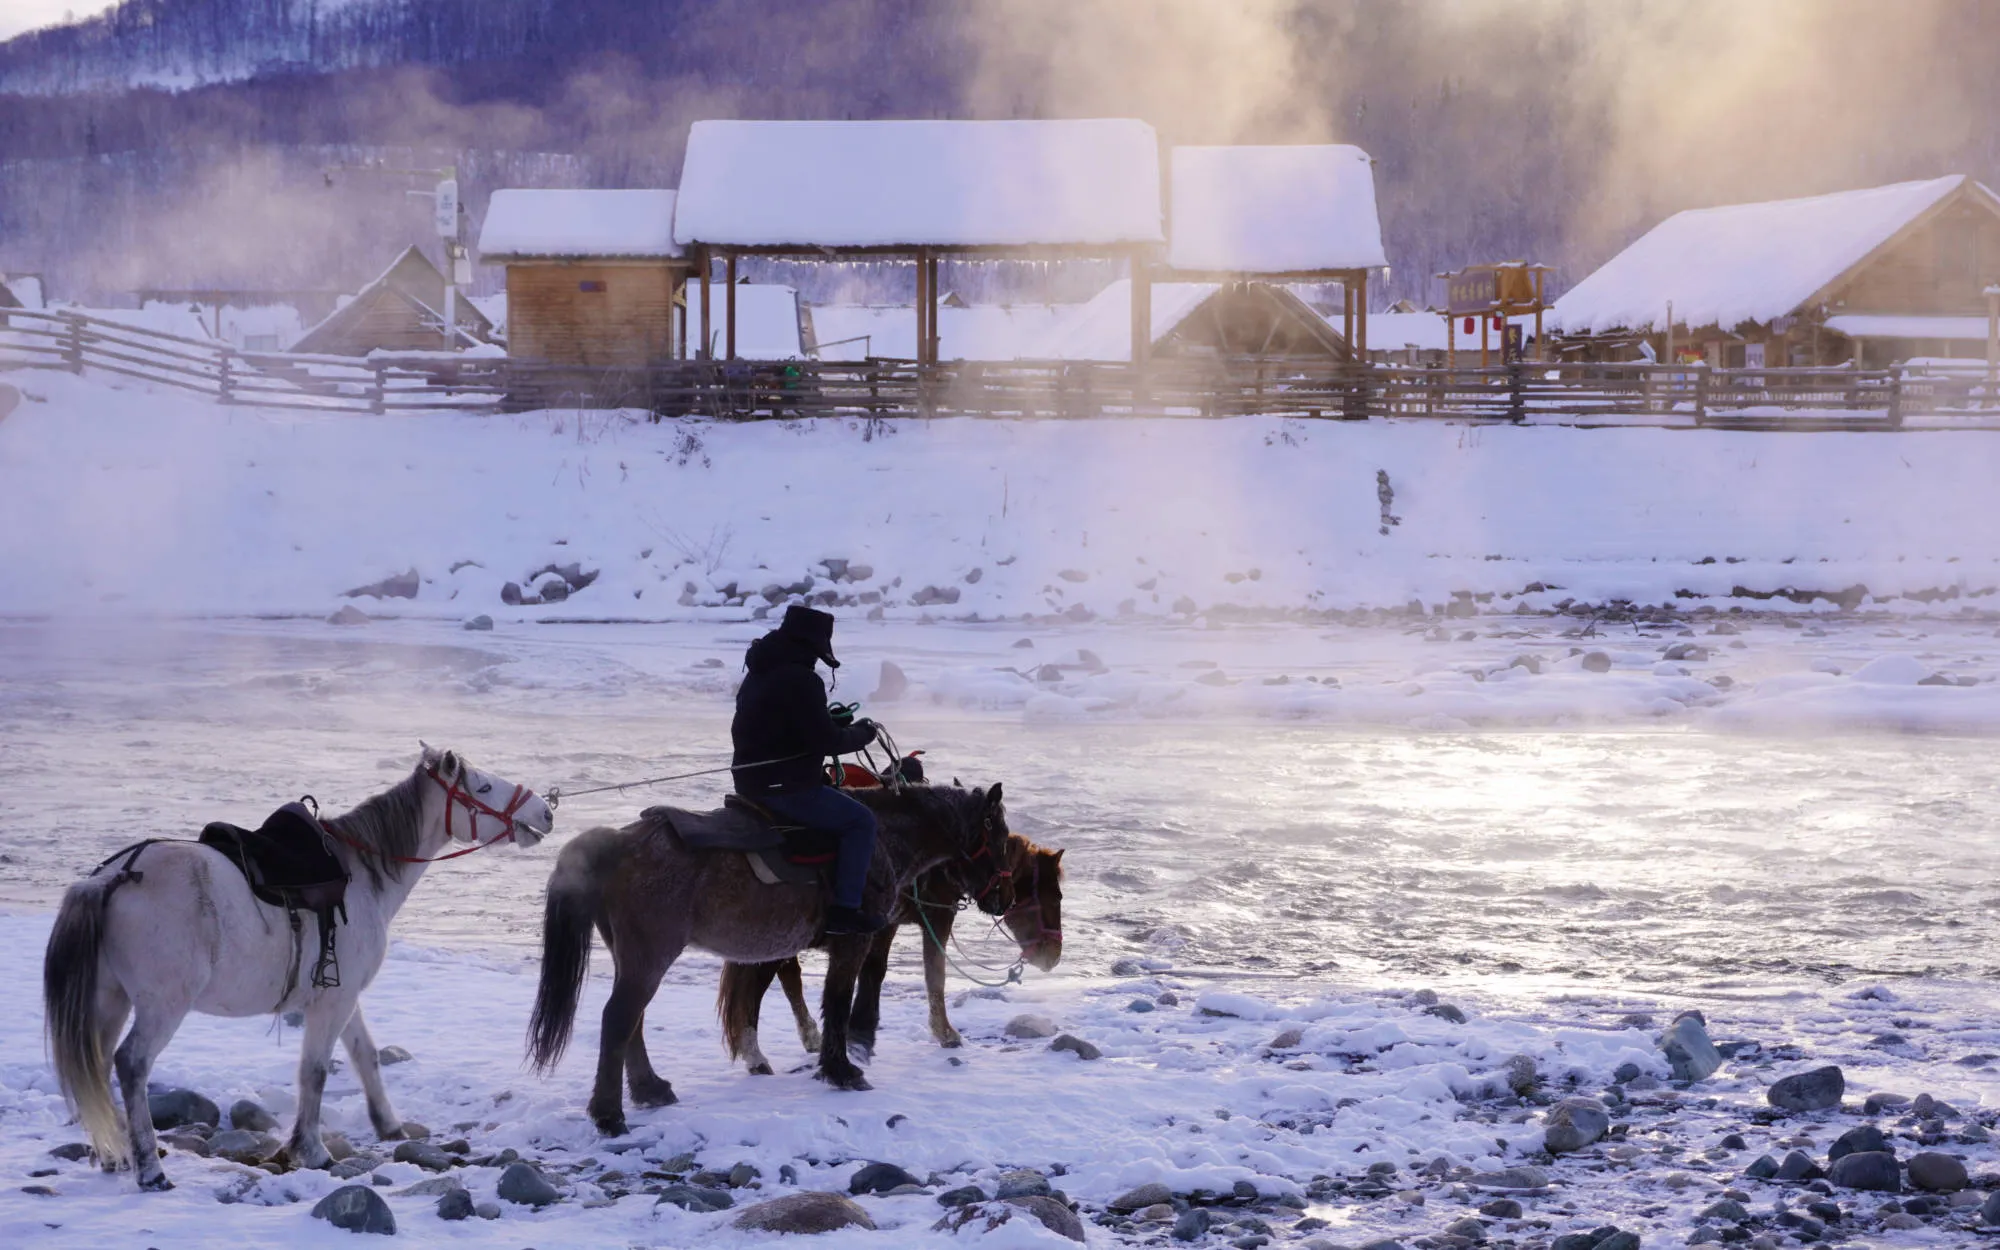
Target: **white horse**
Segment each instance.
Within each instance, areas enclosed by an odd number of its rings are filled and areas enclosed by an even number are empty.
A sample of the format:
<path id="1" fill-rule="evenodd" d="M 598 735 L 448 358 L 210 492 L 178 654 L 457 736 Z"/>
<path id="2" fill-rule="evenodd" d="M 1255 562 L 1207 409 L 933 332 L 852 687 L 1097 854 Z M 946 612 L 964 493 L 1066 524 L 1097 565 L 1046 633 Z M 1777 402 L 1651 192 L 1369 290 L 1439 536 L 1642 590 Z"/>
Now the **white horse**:
<path id="1" fill-rule="evenodd" d="M 357 1001 L 385 959 L 390 923 L 424 871 L 453 840 L 471 844 L 458 853 L 503 841 L 532 846 L 552 829 L 552 808 L 530 790 L 469 767 L 458 754 L 425 746 L 413 772 L 395 787 L 322 824 L 350 879 L 345 902 L 346 921 L 334 930 L 340 984 L 319 989 L 298 971 L 318 947 L 318 920 L 306 912 L 296 933 L 285 909 L 259 902 L 236 865 L 220 852 L 193 841 L 159 841 L 120 854 L 67 891 L 49 940 L 43 967 L 47 1034 L 60 1084 L 106 1168 L 136 1165 L 141 1189 L 171 1189 L 161 1165 L 146 1091 L 151 1068 L 190 1011 L 235 1018 L 298 1010 L 304 1017 L 297 1117 L 283 1156 L 299 1167 L 324 1168 L 332 1161 L 321 1136 L 321 1102 L 336 1037 L 344 1044 L 363 1087 L 372 1125 L 383 1140 L 401 1137 L 401 1123 L 384 1090 L 378 1056 Z M 112 1099 L 107 1064 L 113 1045 L 126 1125 Z M 129 1014 L 133 1028 L 117 1042 Z"/>

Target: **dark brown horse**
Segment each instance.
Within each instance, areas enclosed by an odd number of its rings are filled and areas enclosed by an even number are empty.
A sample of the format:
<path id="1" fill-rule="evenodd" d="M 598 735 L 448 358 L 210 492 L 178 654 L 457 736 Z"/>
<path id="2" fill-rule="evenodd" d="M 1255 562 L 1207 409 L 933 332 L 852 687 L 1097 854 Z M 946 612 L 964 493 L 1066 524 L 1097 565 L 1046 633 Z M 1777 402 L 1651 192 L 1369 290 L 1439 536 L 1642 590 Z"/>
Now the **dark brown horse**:
<path id="1" fill-rule="evenodd" d="M 793 957 L 821 935 L 825 893 L 819 885 L 762 884 L 740 852 L 690 849 L 674 831 L 673 822 L 689 813 L 663 809 L 621 829 L 598 827 L 575 837 L 560 853 L 547 890 L 540 983 L 530 1025 L 529 1057 L 545 1073 L 558 1062 L 570 1039 L 594 929 L 602 935 L 615 963 L 612 990 L 603 1011 L 599 1061 L 588 1111 L 601 1132 L 615 1136 L 626 1130 L 619 1080 L 626 1077 L 635 1104 L 658 1107 L 676 1101 L 671 1085 L 654 1072 L 643 1041 L 643 1014 L 666 971 L 689 944 L 744 963 L 763 963 Z M 880 832 L 864 898 L 868 909 L 886 914 L 927 870 L 956 863 L 966 880 L 1007 892 L 1003 874 L 1008 834 L 1000 784 L 987 789 L 918 785 L 854 793 L 878 816 Z M 817 1075 L 839 1089 L 868 1089 L 868 1082 L 847 1054 L 854 987 L 872 940 L 864 935 L 828 939 L 829 967 L 822 998 L 823 1034 Z"/>
<path id="2" fill-rule="evenodd" d="M 917 925 L 922 945 L 931 1034 L 942 1047 L 957 1048 L 963 1041 L 948 1019 L 944 999 L 946 964 L 945 943 L 949 942 L 961 904 L 976 893 L 957 866 L 948 864 L 921 876 L 912 891 L 902 895 L 890 926 L 874 936 L 862 969 L 848 1036 L 853 1045 L 872 1056 L 879 1022 L 880 992 L 886 976 L 889 954 L 900 925 Z M 1014 891 L 1013 901 L 1000 912 L 1000 921 L 1017 941 L 1024 962 L 1041 970 L 1051 970 L 1061 958 L 1061 850 L 1044 849 L 1019 834 L 1008 836 L 1006 860 Z M 806 1007 L 798 960 L 794 958 L 763 964 L 725 963 L 718 993 L 718 1010 L 730 1055 L 747 1061 L 749 1073 L 764 1075 L 774 1070 L 759 1046 L 758 1025 L 762 1000 L 775 976 L 782 985 L 807 1051 L 818 1051 L 823 1043 Z"/>

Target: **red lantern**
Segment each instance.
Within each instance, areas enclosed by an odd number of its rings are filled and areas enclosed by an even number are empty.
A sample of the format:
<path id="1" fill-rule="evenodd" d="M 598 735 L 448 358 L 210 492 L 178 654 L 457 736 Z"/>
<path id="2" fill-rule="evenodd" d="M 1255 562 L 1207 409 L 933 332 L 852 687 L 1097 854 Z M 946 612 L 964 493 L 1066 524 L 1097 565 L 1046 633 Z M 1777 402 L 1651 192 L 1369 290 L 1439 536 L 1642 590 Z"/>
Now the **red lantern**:
<path id="1" fill-rule="evenodd" d="M 1476 318 L 1468 315 L 1464 320 L 1463 332 L 1468 335 L 1472 334 L 1476 328 Z"/>
<path id="2" fill-rule="evenodd" d="M 1491 326 L 1496 331 L 1504 329 L 1504 319 L 1498 314 L 1491 315 Z"/>

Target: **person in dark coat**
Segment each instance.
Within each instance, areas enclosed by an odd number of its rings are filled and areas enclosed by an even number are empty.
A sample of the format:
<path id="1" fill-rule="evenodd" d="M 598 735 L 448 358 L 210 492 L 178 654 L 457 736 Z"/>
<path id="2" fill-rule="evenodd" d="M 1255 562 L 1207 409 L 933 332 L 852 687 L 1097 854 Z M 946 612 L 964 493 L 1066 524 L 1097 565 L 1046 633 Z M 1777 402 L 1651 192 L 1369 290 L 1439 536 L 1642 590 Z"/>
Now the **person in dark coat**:
<path id="1" fill-rule="evenodd" d="M 786 820 L 839 836 L 832 902 L 826 917 L 827 934 L 858 934 L 878 931 L 887 921 L 863 912 L 863 892 L 877 837 L 877 822 L 870 809 L 828 783 L 826 758 L 860 750 L 875 741 L 879 730 L 866 718 L 844 726 L 836 722 L 828 708 L 827 689 L 814 668 L 817 661 L 839 668 L 832 647 L 833 616 L 796 604 L 788 609 L 779 628 L 752 642 L 745 657 L 746 675 L 738 691 L 732 730 L 732 770 L 736 792 Z"/>

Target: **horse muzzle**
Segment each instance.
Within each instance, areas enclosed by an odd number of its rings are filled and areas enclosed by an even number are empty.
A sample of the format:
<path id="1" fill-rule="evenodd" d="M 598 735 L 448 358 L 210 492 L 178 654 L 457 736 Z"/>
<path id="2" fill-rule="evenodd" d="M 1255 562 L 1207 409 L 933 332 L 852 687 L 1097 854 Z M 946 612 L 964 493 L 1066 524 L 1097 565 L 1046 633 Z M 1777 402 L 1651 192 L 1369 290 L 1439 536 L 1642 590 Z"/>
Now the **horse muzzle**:
<path id="1" fill-rule="evenodd" d="M 1040 938 L 1023 946 L 1021 950 L 1021 957 L 1026 964 L 1040 971 L 1049 972 L 1059 963 L 1062 952 L 1062 941 L 1060 936 Z"/>
<path id="2" fill-rule="evenodd" d="M 516 845 L 525 848 L 539 844 L 553 830 L 554 812 L 546 802 L 537 795 L 523 806 L 514 819 L 511 832 Z"/>

